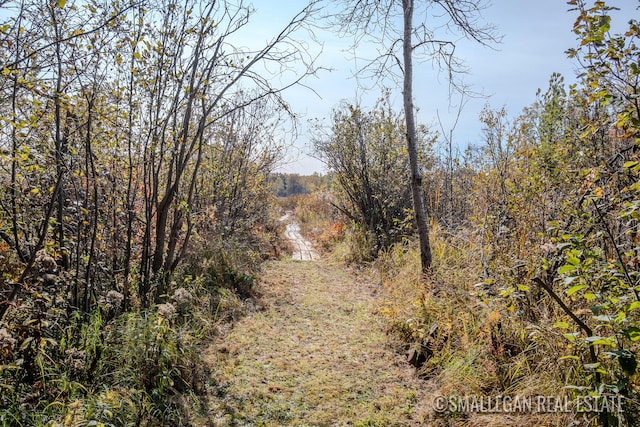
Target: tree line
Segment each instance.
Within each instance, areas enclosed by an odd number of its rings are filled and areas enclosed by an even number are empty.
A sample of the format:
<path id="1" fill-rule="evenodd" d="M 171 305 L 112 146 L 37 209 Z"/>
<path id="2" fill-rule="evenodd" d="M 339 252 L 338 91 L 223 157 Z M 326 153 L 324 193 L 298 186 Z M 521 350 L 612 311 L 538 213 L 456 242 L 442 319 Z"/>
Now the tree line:
<path id="1" fill-rule="evenodd" d="M 74 391 L 99 387 L 98 372 L 120 371 L 135 362 L 149 375 L 135 380 L 142 393 L 137 423 L 156 411 L 145 406 L 153 394 L 157 405 L 167 404 L 168 376 L 179 371 L 175 365 L 190 360 L 180 345 L 181 336 L 167 323 L 148 323 L 149 317 L 171 314 L 170 305 L 185 300 L 180 278 L 202 276 L 213 282 L 210 297 L 218 298 L 215 289 L 230 281 L 241 294 L 257 262 L 277 245 L 277 222 L 269 177 L 283 154 L 281 126 L 293 118 L 282 93 L 315 71 L 314 59 L 300 40 L 315 6 L 311 2 L 261 45 L 246 47 L 241 42 L 257 10 L 243 1 L 51 1 L 0 1 L 0 238 L 0 355 L 2 390 L 0 401 L 2 423 L 43 424 L 55 381 L 82 386 L 58 386 L 60 399 L 71 399 Z M 166 339 L 160 346 L 154 339 L 134 341 L 130 336 L 145 336 L 160 328 L 156 337 Z M 279 75 L 277 80 L 265 70 L 276 64 Z M 109 321 L 126 322 L 109 332 Z M 174 350 L 169 360 L 162 347 Z M 116 313 L 131 313 L 116 319 Z"/>
<path id="2" fill-rule="evenodd" d="M 302 10 L 276 37 L 259 49 L 237 48 L 233 36 L 243 30 L 255 10 L 241 3 L 155 2 L 134 3 L 64 2 L 5 2 L 4 7 L 10 16 L 2 26 L 1 89 L 4 101 L 2 107 L 3 226 L 1 236 L 16 295 L 29 276 L 35 273 L 37 254 L 43 251 L 56 260 L 60 274 L 71 287 L 71 306 L 88 310 L 106 283 L 124 293 L 126 306 L 133 291 L 145 307 L 164 293 L 164 283 L 185 256 L 190 239 L 199 232 L 209 206 L 216 206 L 215 221 L 222 221 L 225 233 L 236 233 L 239 217 L 251 210 L 244 193 L 260 188 L 281 154 L 274 132 L 287 115 L 280 92 L 312 71 L 311 60 L 292 38 L 293 32 L 299 30 L 311 9 Z M 277 88 L 254 69 L 275 61 L 282 67 L 307 65 L 299 75 Z M 3 314 L 12 301 L 4 301 Z"/>

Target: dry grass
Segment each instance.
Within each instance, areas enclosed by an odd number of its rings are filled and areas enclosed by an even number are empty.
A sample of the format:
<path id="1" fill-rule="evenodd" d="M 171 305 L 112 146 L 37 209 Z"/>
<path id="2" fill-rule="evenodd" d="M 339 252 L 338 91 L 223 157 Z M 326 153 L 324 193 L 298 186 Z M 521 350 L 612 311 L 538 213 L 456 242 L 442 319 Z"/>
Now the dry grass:
<path id="1" fill-rule="evenodd" d="M 301 426 L 408 426 L 421 425 L 425 421 L 430 404 L 428 383 L 418 379 L 414 370 L 394 348 L 386 331 L 386 322 L 376 311 L 380 288 L 374 278 L 347 269 L 341 264 L 324 259 L 312 262 L 280 261 L 266 264 L 260 285 L 264 309 L 253 313 L 238 322 L 230 332 L 222 337 L 208 349 L 205 357 L 214 372 L 216 397 L 211 397 L 208 416 L 196 421 L 198 425 L 240 426 L 245 425 L 270 426 L 292 425 Z"/>
<path id="2" fill-rule="evenodd" d="M 419 372 L 431 379 L 432 400 L 437 396 L 452 399 L 469 396 L 481 399 L 499 396 L 563 396 L 565 391 L 558 375 L 559 366 L 548 366 L 541 362 L 538 346 L 550 345 L 548 337 L 543 335 L 538 343 L 534 337 L 534 331 L 526 328 L 507 310 L 503 309 L 499 298 L 484 299 L 479 296 L 476 284 L 481 280 L 482 273 L 478 250 L 472 234 L 461 233 L 454 236 L 442 236 L 435 227 L 431 233 L 434 267 L 432 276 L 426 280 L 420 277 L 419 251 L 415 244 L 399 245 L 386 252 L 376 262 L 385 291 L 381 312 L 397 333 L 413 346 L 426 342 L 432 353 Z M 571 425 L 578 417 L 571 413 L 553 413 L 519 412 L 485 413 L 478 411 L 459 413 L 437 413 L 432 411 L 424 424 L 430 426 L 503 426 L 526 427 Z M 514 348 L 515 355 L 508 354 L 505 348 Z"/>
<path id="3" fill-rule="evenodd" d="M 360 270 L 350 269 L 338 260 L 340 251 L 334 251 L 334 258 L 308 262 L 286 260 L 266 263 L 258 287 L 260 307 L 240 320 L 207 349 L 205 357 L 213 376 L 206 413 L 192 424 L 211 426 L 517 426 L 564 426 L 576 420 L 572 413 L 435 413 L 434 399 L 466 396 L 489 397 L 505 394 L 512 396 L 562 395 L 562 389 L 551 369 L 533 362 L 521 334 L 532 332 L 514 328 L 514 323 L 502 311 L 474 296 L 480 272 L 477 261 L 468 256 L 472 241 L 443 241 L 433 230 L 435 273 L 427 284 L 419 276 L 417 248 L 411 245 L 390 250 L 371 267 Z M 418 372 L 406 362 L 405 345 L 412 342 L 424 342 L 435 324 L 439 326 L 430 339 L 434 354 Z M 503 345 L 517 344 L 525 350 L 513 357 L 502 355 Z"/>

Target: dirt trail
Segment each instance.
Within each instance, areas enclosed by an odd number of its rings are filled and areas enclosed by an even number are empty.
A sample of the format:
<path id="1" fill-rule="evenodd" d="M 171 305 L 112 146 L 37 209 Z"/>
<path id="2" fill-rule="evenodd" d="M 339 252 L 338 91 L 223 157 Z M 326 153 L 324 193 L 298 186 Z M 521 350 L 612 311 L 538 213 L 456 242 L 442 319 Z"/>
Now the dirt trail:
<path id="1" fill-rule="evenodd" d="M 371 278 L 360 276 L 339 263 L 322 259 L 305 262 L 290 260 L 271 262 L 265 266 L 259 286 L 263 308 L 244 317 L 206 351 L 205 358 L 213 372 L 214 380 L 208 414 L 197 425 L 224 426 L 337 426 L 344 425 L 367 426 L 408 426 L 421 425 L 427 407 L 427 388 L 401 354 L 393 350 L 380 315 L 375 313 L 378 289 Z"/>

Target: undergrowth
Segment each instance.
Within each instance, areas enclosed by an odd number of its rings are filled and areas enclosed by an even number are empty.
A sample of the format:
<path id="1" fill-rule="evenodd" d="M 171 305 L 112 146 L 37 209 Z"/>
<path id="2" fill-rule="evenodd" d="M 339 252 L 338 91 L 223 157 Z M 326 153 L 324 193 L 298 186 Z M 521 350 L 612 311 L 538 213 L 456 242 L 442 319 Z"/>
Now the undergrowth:
<path id="1" fill-rule="evenodd" d="M 417 367 L 420 375 L 433 381 L 437 386 L 436 395 L 452 398 L 464 396 L 506 396 L 510 398 L 540 396 L 566 397 L 570 400 L 576 398 L 565 386 L 579 381 L 581 374 L 560 358 L 570 343 L 554 329 L 552 313 L 536 322 L 524 322 L 510 309 L 502 296 L 483 281 L 477 235 L 468 231 L 461 231 L 456 234 L 447 234 L 435 226 L 431 231 L 434 259 L 432 274 L 425 278 L 419 274 L 420 259 L 417 245 L 410 241 L 395 245 L 380 255 L 375 264 L 381 275 L 385 291 L 381 312 L 389 321 L 392 329 L 403 338 L 408 359 Z M 432 414 L 432 425 L 448 425 L 455 420 L 462 425 L 486 425 L 490 424 L 527 426 L 548 425 L 567 425 L 579 416 L 572 413 L 520 414 L 514 419 L 508 414 L 486 414 L 481 411 L 460 413 L 449 410 Z"/>
<path id="2" fill-rule="evenodd" d="M 199 247 L 197 239 L 193 247 L 198 252 L 175 274 L 156 304 L 147 309 L 141 309 L 133 291 L 129 302 L 131 309 L 123 311 L 124 296 L 120 292 L 110 291 L 96 302 L 95 308 L 86 313 L 70 310 L 64 299 L 65 287 L 53 288 L 35 285 L 24 290 L 25 298 L 6 313 L 0 322 L 0 426 L 190 426 L 192 414 L 207 410 L 201 405 L 207 392 L 208 369 L 202 361 L 202 347 L 214 337 L 222 324 L 234 321 L 246 312 L 248 306 L 241 301 L 253 294 L 253 285 L 265 253 L 269 256 L 276 256 L 266 250 L 270 245 L 265 238 L 269 230 L 254 239 L 266 242 L 263 248 L 249 239 L 239 240 L 213 241 Z"/>

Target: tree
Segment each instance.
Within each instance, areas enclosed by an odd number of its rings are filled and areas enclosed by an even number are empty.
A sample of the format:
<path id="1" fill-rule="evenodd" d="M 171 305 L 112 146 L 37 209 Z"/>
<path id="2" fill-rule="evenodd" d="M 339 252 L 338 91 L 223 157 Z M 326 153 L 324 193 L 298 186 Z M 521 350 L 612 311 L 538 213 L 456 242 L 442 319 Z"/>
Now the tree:
<path id="1" fill-rule="evenodd" d="M 627 424 L 637 423 L 636 395 L 639 342 L 639 317 L 635 308 L 640 306 L 640 248 L 638 244 L 640 233 L 640 165 L 638 139 L 640 123 L 638 97 L 640 71 L 638 67 L 640 28 L 635 20 L 630 20 L 623 34 L 612 33 L 612 8 L 604 1 L 590 2 L 576 0 L 569 2 L 578 15 L 574 25 L 579 47 L 568 51 L 569 56 L 580 61 L 579 82 L 567 93 L 560 75 L 552 75 L 548 91 L 538 93 L 538 100 L 511 124 L 504 121 L 501 112 L 485 112 L 488 162 L 478 185 L 493 196 L 478 197 L 487 204 L 484 224 L 491 224 L 491 202 L 496 206 L 493 222 L 494 230 L 487 233 L 496 256 L 487 273 L 489 290 L 499 289 L 510 312 L 517 313 L 519 322 L 541 325 L 548 322 L 544 339 L 553 342 L 553 334 L 559 329 L 571 344 L 570 357 L 576 361 L 577 370 L 567 375 L 574 367 L 564 367 L 557 373 L 576 397 L 585 392 L 595 397 L 606 393 L 624 397 L 628 402 L 618 411 L 603 410 L 592 423 L 605 426 L 618 424 L 624 417 Z M 557 350 L 551 345 L 539 358 L 558 361 Z M 501 216 L 509 221 L 501 232 Z M 598 366 L 595 370 L 580 371 L 587 366 Z"/>
<path id="2" fill-rule="evenodd" d="M 364 248 L 367 257 L 375 257 L 379 251 L 400 240 L 406 233 L 406 225 L 411 216 L 408 212 L 411 206 L 411 189 L 409 183 L 409 171 L 404 142 L 406 132 L 403 115 L 394 113 L 388 96 L 379 101 L 375 109 L 368 111 L 353 105 L 348 105 L 334 111 L 332 127 L 328 135 L 317 137 L 314 141 L 314 146 L 330 171 L 334 172 L 333 180 L 338 185 L 336 207 L 366 234 L 368 247 Z M 426 130 L 422 128 L 416 132 L 419 138 L 417 145 L 423 159 L 426 147 Z"/>
<path id="3" fill-rule="evenodd" d="M 0 238 L 14 259 L 13 289 L 0 305 L 0 316 L 18 295 L 26 279 L 34 280 L 36 256 L 42 249 L 55 259 L 59 275 L 69 284 L 70 306 L 88 311 L 106 289 L 106 281 L 128 298 L 131 283 L 139 283 L 137 299 L 146 307 L 152 302 L 151 289 L 161 296 L 168 277 L 179 265 L 194 228 L 195 206 L 200 206 L 201 187 L 212 183 L 199 180 L 205 151 L 224 137 L 218 132 L 233 116 L 254 115 L 256 108 L 263 107 L 262 122 L 267 127 L 293 117 L 281 93 L 315 71 L 315 58 L 297 38 L 297 31 L 311 31 L 306 22 L 315 11 L 316 0 L 307 3 L 271 40 L 249 49 L 238 42 L 256 10 L 243 2 L 215 2 L 205 5 L 192 0 L 113 3 L 63 1 L 43 3 L 26 1 L 8 1 L 6 20 L 0 24 L 0 95 L 8 101 L 0 106 L 0 167 L 4 171 L 0 196 Z M 249 152 L 265 154 L 258 163 L 271 165 L 280 152 L 273 147 L 261 151 L 263 141 L 241 142 L 246 149 L 233 151 L 239 157 Z M 236 174 L 250 174 L 254 159 L 246 159 Z M 232 133 L 251 133 L 246 119 Z M 275 139 L 272 134 L 254 132 L 255 138 Z M 233 215 L 242 209 L 221 210 L 218 215 Z M 269 78 L 279 73 L 282 79 Z"/>
<path id="4" fill-rule="evenodd" d="M 453 77 L 461 70 L 462 65 L 454 54 L 456 45 L 454 35 L 460 34 L 484 45 L 498 41 L 492 27 L 480 25 L 478 21 L 479 14 L 485 7 L 484 0 L 450 0 L 417 2 L 413 0 L 363 0 L 361 1 L 345 1 L 345 8 L 337 17 L 338 25 L 348 32 L 353 32 L 356 36 L 356 47 L 365 36 L 373 38 L 383 49 L 378 57 L 372 59 L 360 72 L 370 70 L 379 81 L 389 74 L 402 77 L 403 103 L 406 126 L 406 141 L 409 159 L 410 179 L 417 231 L 419 235 L 422 272 L 427 273 L 431 269 L 432 258 L 428 230 L 428 216 L 424 202 L 422 168 L 420 164 L 413 92 L 413 59 L 432 61 L 447 71 L 454 89 L 465 90 Z M 425 19 L 417 25 L 413 22 L 417 6 Z M 441 38 L 438 29 L 445 29 L 445 37 Z M 397 21 L 401 22 L 398 28 L 394 26 Z"/>
<path id="5" fill-rule="evenodd" d="M 135 112 L 143 122 L 136 132 L 137 145 L 143 146 L 144 226 L 140 271 L 143 279 L 139 285 L 144 304 L 149 303 L 144 298 L 156 284 L 156 295 L 163 294 L 167 278 L 175 269 L 193 230 L 192 210 L 205 148 L 216 135 L 212 129 L 226 117 L 268 98 L 284 110 L 286 105 L 281 95 L 284 90 L 299 83 L 304 77 L 315 72 L 314 59 L 292 36 L 297 31 L 304 30 L 306 22 L 314 11 L 313 1 L 290 20 L 283 30 L 261 48 L 251 49 L 235 45 L 233 40 L 246 27 L 255 11 L 252 6 L 243 3 L 215 2 L 205 5 L 189 0 L 178 3 L 161 1 L 151 6 L 139 17 L 147 22 L 138 40 L 129 40 L 132 70 L 135 74 L 135 88 L 140 107 Z M 258 71 L 272 64 L 277 64 L 281 72 L 294 77 L 278 86 Z"/>

